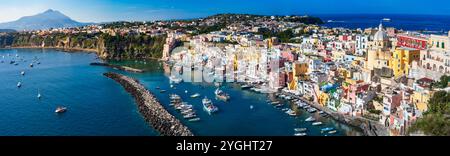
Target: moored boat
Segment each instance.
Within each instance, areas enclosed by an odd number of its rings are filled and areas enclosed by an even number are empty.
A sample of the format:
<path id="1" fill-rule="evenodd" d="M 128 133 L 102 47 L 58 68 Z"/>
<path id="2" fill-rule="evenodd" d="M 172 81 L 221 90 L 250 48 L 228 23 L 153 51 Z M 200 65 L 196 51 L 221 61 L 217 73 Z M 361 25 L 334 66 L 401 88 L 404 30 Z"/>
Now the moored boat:
<path id="1" fill-rule="evenodd" d="M 329 131 L 328 134 L 333 134 L 337 133 L 337 130 L 331 130 L 333 131 Z"/>
<path id="2" fill-rule="evenodd" d="M 307 130 L 307 128 L 294 128 L 294 131 L 299 132 L 306 132 Z"/>
<path id="3" fill-rule="evenodd" d="M 314 126 L 318 126 L 324 124 L 321 122 L 315 122 L 311 124 Z"/>
<path id="4" fill-rule="evenodd" d="M 252 88 L 250 85 L 242 85 L 241 88 L 242 89 L 244 90 Z"/>
<path id="5" fill-rule="evenodd" d="M 215 94 L 217 98 L 224 101 L 228 101 L 230 98 L 230 96 L 221 90 L 220 89 L 216 89 Z"/>
<path id="6" fill-rule="evenodd" d="M 194 118 L 187 120 L 190 122 L 195 122 L 200 121 L 200 118 L 196 117 L 198 118 Z"/>
<path id="7" fill-rule="evenodd" d="M 294 136 L 306 136 L 308 134 L 306 133 L 295 133 Z"/>
<path id="8" fill-rule="evenodd" d="M 325 127 L 327 128 L 322 128 L 321 130 L 322 132 L 326 132 L 334 130 L 334 128 L 330 127 Z"/>
<path id="9" fill-rule="evenodd" d="M 200 94 L 198 93 L 191 95 L 191 98 L 196 98 L 200 96 Z"/>
<path id="10" fill-rule="evenodd" d="M 305 118 L 305 122 L 312 122 L 316 120 L 311 116 L 312 117 L 310 117 L 306 119 Z"/>
<path id="11" fill-rule="evenodd" d="M 208 112 L 210 114 L 211 114 L 218 111 L 218 108 L 214 105 L 213 104 L 211 100 L 206 97 L 202 100 L 202 102 L 204 110 Z"/>

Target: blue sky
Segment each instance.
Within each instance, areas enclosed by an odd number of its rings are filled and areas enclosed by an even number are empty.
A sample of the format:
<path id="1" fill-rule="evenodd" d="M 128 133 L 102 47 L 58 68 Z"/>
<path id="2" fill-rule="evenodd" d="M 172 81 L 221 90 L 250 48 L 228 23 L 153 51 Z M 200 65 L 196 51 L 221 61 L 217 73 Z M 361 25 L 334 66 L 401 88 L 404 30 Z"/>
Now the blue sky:
<path id="1" fill-rule="evenodd" d="M 274 15 L 285 15 L 296 14 L 300 15 L 309 14 L 333 14 L 366 13 L 370 14 L 379 13 L 418 14 L 443 14 L 450 15 L 450 1 L 446 0 L 430 0 L 426 1 L 420 0 L 318 0 L 29 0 L 25 1 L 5 0 L 0 0 L 0 22 L 13 21 L 23 16 L 32 15 L 50 9 L 58 10 L 76 20 L 84 22 L 102 22 L 122 20 L 145 20 L 190 18 L 206 16 L 219 13 L 244 13 Z"/>

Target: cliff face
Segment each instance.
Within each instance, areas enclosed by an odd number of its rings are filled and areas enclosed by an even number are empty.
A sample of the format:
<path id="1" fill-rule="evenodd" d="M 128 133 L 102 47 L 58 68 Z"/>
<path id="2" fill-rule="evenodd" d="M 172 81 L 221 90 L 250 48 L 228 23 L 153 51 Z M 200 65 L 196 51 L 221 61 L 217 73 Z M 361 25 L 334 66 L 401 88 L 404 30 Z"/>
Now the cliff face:
<path id="1" fill-rule="evenodd" d="M 0 48 L 11 47 L 34 47 L 38 48 L 40 47 L 55 48 L 72 49 L 81 50 L 96 51 L 101 59 L 136 59 L 157 58 L 161 58 L 166 36 L 165 35 L 157 36 L 138 35 L 118 36 L 111 36 L 107 34 L 82 34 L 82 33 L 74 35 L 54 34 L 44 36 L 24 33 L 12 33 L 8 34 L 0 35 Z"/>

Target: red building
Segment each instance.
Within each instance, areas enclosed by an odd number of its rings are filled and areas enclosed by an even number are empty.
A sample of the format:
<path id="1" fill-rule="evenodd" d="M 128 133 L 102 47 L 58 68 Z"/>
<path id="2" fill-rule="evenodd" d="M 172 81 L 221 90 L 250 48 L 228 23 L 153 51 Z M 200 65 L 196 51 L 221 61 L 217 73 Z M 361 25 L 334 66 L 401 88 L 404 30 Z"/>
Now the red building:
<path id="1" fill-rule="evenodd" d="M 404 34 L 398 34 L 397 37 L 397 46 L 399 46 L 411 48 L 422 50 L 426 49 L 427 47 L 428 39 L 424 37 L 416 35 Z"/>

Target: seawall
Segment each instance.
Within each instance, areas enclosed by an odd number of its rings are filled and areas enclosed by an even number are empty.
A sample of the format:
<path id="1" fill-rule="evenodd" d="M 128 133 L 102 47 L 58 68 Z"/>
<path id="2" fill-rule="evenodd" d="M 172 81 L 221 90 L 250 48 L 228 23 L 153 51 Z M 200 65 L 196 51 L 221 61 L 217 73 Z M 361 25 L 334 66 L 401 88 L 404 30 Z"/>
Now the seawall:
<path id="1" fill-rule="evenodd" d="M 193 136 L 193 133 L 177 119 L 166 110 L 152 93 L 146 89 L 143 85 L 140 84 L 138 80 L 116 73 L 109 72 L 102 74 L 105 76 L 114 80 L 123 86 L 123 88 L 133 96 L 138 106 L 139 111 L 143 116 L 146 121 L 150 124 L 163 136 Z"/>

